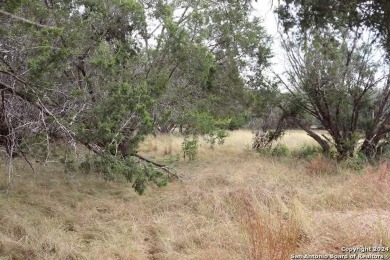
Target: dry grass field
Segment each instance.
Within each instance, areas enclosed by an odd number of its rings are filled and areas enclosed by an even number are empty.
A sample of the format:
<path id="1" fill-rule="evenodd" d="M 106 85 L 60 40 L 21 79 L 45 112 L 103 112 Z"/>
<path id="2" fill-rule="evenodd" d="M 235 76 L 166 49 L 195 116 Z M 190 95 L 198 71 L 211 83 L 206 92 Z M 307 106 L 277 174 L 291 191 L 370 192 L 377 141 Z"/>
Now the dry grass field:
<path id="1" fill-rule="evenodd" d="M 213 151 L 202 141 L 197 160 L 189 162 L 181 157 L 181 137 L 161 135 L 148 137 L 143 143 L 140 152 L 144 156 L 173 166 L 185 176 L 181 181 L 173 181 L 165 188 L 149 187 L 143 196 L 136 195 L 129 184 L 120 179 L 113 182 L 106 182 L 96 175 L 65 173 L 60 165 L 53 163 L 44 168 L 37 165 L 35 174 L 26 166 L 18 162 L 16 175 L 10 194 L 0 194 L 0 259 L 213 259 L 263 259 L 276 260 L 291 259 L 291 254 L 344 254 L 341 247 L 376 246 L 390 246 L 390 181 L 389 170 L 386 162 L 366 168 L 358 172 L 346 169 L 321 157 L 308 160 L 291 157 L 283 158 L 258 154 L 250 150 L 252 135 L 249 131 L 233 131 L 222 146 L 216 146 Z M 315 143 L 301 131 L 289 131 L 281 141 L 292 150 Z M 0 167 L 4 175 L 1 179 L 0 189 L 4 189 L 6 179 L 4 162 Z"/>

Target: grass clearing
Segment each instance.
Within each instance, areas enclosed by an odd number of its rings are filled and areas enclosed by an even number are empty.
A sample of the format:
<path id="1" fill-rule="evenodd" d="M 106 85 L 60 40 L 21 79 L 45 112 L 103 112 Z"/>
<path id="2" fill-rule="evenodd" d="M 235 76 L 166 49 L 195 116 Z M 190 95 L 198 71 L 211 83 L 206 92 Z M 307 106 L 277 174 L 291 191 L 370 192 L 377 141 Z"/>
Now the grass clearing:
<path id="1" fill-rule="evenodd" d="M 197 161 L 184 161 L 181 154 L 181 137 L 164 135 L 150 136 L 144 141 L 140 150 L 142 155 L 167 163 L 172 163 L 188 177 L 182 181 L 175 181 L 163 188 L 149 187 L 144 196 L 138 196 L 132 189 L 130 184 L 123 181 L 105 182 L 98 176 L 65 173 L 59 164 L 53 163 L 45 168 L 36 165 L 37 175 L 17 161 L 18 174 L 10 194 L 0 194 L 0 259 L 289 259 L 291 254 L 341 254 L 340 247 L 369 246 L 390 246 L 390 179 L 387 164 L 383 163 L 378 167 L 369 167 L 359 172 L 348 171 L 336 168 L 322 170 L 321 162 L 317 162 L 319 170 L 314 175 L 308 161 L 291 158 L 279 158 L 260 155 L 250 150 L 252 136 L 249 131 L 238 130 L 231 133 L 223 146 L 215 146 L 213 151 L 202 140 Z M 304 144 L 313 144 L 303 132 L 293 131 L 287 133 L 281 141 L 294 151 Z M 0 164 L 1 170 L 5 175 L 5 166 Z"/>

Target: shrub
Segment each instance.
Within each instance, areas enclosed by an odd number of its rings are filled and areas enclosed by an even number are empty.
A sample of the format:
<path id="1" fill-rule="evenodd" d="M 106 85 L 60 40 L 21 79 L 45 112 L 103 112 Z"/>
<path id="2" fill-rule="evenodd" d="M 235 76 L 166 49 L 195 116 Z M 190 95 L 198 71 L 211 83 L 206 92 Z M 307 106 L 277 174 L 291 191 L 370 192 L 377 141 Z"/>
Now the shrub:
<path id="1" fill-rule="evenodd" d="M 286 156 L 289 154 L 289 150 L 287 146 L 284 144 L 277 144 L 272 150 L 271 155 L 276 156 L 281 156 L 279 157 Z"/>
<path id="2" fill-rule="evenodd" d="M 322 151 L 321 147 L 313 145 L 304 145 L 303 147 L 294 153 L 295 156 L 299 158 L 303 158 L 308 159 L 310 160 L 315 158 L 316 156 L 322 152 Z"/>
<path id="3" fill-rule="evenodd" d="M 272 151 L 274 151 L 269 148 L 258 148 L 257 150 L 256 148 L 256 152 L 264 156 L 272 156 Z"/>
<path id="4" fill-rule="evenodd" d="M 359 152 L 360 153 L 357 153 L 352 157 L 349 158 L 344 162 L 347 168 L 357 171 L 359 171 L 365 168 L 369 162 L 368 158 L 364 154 Z"/>
<path id="5" fill-rule="evenodd" d="M 184 160 L 187 156 L 190 161 L 195 160 L 198 150 L 198 138 L 197 136 L 193 136 L 190 138 L 187 136 L 186 136 L 182 144 L 182 146 Z"/>

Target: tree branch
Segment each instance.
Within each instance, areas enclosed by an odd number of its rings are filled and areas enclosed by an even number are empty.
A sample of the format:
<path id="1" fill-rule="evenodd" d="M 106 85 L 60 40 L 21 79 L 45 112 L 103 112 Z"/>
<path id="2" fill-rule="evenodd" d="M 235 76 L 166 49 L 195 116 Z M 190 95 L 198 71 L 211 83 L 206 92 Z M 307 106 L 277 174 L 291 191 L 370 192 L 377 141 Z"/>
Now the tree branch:
<path id="1" fill-rule="evenodd" d="M 151 164 L 160 169 L 166 172 L 166 174 L 167 172 L 169 177 L 175 177 L 177 179 L 182 179 L 183 175 L 182 177 L 180 174 L 172 172 L 172 170 L 167 166 L 163 164 L 158 163 L 144 157 L 138 154 L 133 154 L 132 156 L 136 157 L 141 160 Z"/>
<path id="2" fill-rule="evenodd" d="M 32 25 L 33 25 L 39 28 L 44 29 L 51 29 L 56 30 L 61 29 L 61 28 L 49 26 L 37 23 L 33 21 L 17 16 L 3 10 L 0 10 L 0 14 L 2 14 L 11 18 L 18 21 Z"/>

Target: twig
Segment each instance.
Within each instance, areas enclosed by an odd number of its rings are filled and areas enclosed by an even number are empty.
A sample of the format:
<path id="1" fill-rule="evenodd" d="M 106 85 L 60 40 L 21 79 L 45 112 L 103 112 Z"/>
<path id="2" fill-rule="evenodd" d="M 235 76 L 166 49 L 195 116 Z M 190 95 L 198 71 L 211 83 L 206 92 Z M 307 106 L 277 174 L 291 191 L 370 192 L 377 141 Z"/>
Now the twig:
<path id="1" fill-rule="evenodd" d="M 36 176 L 36 173 L 34 168 L 32 164 L 27 158 L 25 154 L 22 150 L 23 149 L 19 149 L 19 150 L 18 152 L 22 155 L 23 159 L 27 162 L 31 169 L 32 169 L 34 176 Z"/>

